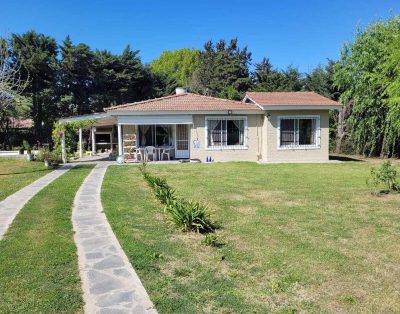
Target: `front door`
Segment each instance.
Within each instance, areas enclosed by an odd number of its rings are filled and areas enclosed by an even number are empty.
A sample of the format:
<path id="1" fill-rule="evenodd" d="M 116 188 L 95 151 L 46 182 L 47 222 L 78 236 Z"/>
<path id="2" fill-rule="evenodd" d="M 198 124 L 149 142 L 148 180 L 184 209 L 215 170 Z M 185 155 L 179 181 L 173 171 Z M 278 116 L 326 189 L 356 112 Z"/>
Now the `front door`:
<path id="1" fill-rule="evenodd" d="M 190 157 L 189 146 L 189 125 L 183 124 L 177 124 L 176 127 L 176 141 L 175 158 L 188 158 Z"/>

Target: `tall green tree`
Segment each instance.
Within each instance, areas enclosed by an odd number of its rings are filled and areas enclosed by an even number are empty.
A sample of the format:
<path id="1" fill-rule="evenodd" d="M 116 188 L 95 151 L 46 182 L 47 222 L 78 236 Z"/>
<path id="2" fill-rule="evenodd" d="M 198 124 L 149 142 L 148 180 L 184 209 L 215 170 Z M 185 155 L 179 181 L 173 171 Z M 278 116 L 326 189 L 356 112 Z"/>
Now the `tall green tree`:
<path id="1" fill-rule="evenodd" d="M 268 58 L 264 58 L 261 62 L 255 64 L 255 69 L 252 75 L 254 84 L 252 88 L 254 91 L 271 92 L 294 91 L 299 91 L 303 88 L 302 76 L 298 69 L 291 66 L 289 66 L 286 70 L 280 71 L 274 68 L 273 67 Z"/>
<path id="2" fill-rule="evenodd" d="M 59 71 L 59 81 L 60 105 L 62 114 L 70 115 L 83 114 L 91 112 L 90 104 L 91 100 L 90 96 L 93 90 L 93 68 L 94 54 L 91 50 L 90 47 L 84 44 L 73 45 L 73 43 L 68 35 L 61 46 L 61 59 Z"/>
<path id="3" fill-rule="evenodd" d="M 335 61 L 329 60 L 326 66 L 319 65 L 309 73 L 306 74 L 303 82 L 304 90 L 313 91 L 328 98 L 335 100 L 338 100 L 340 96 L 340 90 L 335 85 L 333 80 Z"/>
<path id="4" fill-rule="evenodd" d="M 399 131 L 396 116 L 399 109 L 395 95 L 389 91 L 395 92 L 390 88 L 398 78 L 395 65 L 399 62 L 395 49 L 391 48 L 398 39 L 400 31 L 400 17 L 395 17 L 388 20 L 375 23 L 370 25 L 365 29 L 359 32 L 353 42 L 345 45 L 342 51 L 341 59 L 335 67 L 334 79 L 337 86 L 343 89 L 341 100 L 345 105 L 351 104 L 352 112 L 348 119 L 348 123 L 351 139 L 354 143 L 359 153 L 370 156 L 386 156 L 399 155 Z"/>
<path id="5" fill-rule="evenodd" d="M 176 87 L 187 87 L 191 82 L 194 71 L 198 68 L 200 61 L 200 50 L 184 48 L 172 51 L 164 51 L 160 57 L 151 62 L 150 67 L 152 72 L 160 77 L 164 80 L 165 87 L 164 94 L 167 95 L 172 93 Z"/>
<path id="6" fill-rule="evenodd" d="M 203 94 L 214 96 L 225 97 L 233 99 L 240 99 L 244 93 L 251 85 L 249 74 L 249 64 L 251 60 L 251 54 L 246 47 L 242 49 L 238 46 L 237 39 L 232 39 L 228 44 L 224 39 L 214 44 L 211 40 L 204 45 L 204 49 L 200 55 L 200 63 L 193 76 L 192 85 L 194 90 Z"/>
<path id="7" fill-rule="evenodd" d="M 148 69 L 143 65 L 138 55 L 138 51 L 131 50 L 128 45 L 121 55 L 115 55 L 108 51 L 96 51 L 94 55 L 93 76 L 93 106 L 92 110 L 101 110 L 105 107 L 115 104 L 120 104 L 145 99 L 149 97 L 152 93 L 150 79 L 153 77 L 148 73 Z"/>
<path id="8" fill-rule="evenodd" d="M 21 63 L 21 77 L 25 80 L 29 79 L 29 83 L 23 94 L 32 99 L 32 111 L 31 115 L 34 122 L 34 132 L 37 139 L 42 141 L 51 133 L 52 121 L 55 115 L 54 105 L 55 96 L 54 87 L 56 83 L 55 80 L 58 67 L 57 57 L 58 49 L 55 39 L 33 31 L 29 31 L 21 35 L 16 34 L 12 34 L 11 40 L 12 50 L 15 56 Z"/>

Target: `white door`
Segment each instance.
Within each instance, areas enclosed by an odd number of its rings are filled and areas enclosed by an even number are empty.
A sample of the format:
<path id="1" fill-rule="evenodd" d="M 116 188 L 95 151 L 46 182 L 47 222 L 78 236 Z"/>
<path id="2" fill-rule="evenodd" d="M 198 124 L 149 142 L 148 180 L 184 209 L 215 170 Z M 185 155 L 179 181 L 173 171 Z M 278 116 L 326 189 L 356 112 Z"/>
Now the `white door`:
<path id="1" fill-rule="evenodd" d="M 190 157 L 189 146 L 189 125 L 183 124 L 177 124 L 176 127 L 176 137 L 175 154 L 175 158 L 188 158 Z"/>

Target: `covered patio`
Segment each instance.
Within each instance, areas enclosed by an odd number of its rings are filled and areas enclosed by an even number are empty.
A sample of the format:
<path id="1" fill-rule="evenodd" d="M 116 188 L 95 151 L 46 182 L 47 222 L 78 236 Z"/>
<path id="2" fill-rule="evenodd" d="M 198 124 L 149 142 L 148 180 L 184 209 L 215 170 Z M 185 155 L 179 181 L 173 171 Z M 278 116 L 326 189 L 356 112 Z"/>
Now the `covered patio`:
<path id="1" fill-rule="evenodd" d="M 142 115 L 113 115 L 112 112 L 101 113 L 60 119 L 59 124 L 71 121 L 95 121 L 90 126 L 84 127 L 80 127 L 78 131 L 78 154 L 80 159 L 84 157 L 84 143 L 87 142 L 87 153 L 92 156 L 101 153 L 108 153 L 110 159 L 114 159 L 121 163 L 126 162 L 154 161 L 178 159 L 186 159 L 190 157 L 189 147 L 190 139 L 190 130 L 193 123 L 191 115 L 162 116 Z M 62 149 L 62 158 L 65 163 L 67 158 L 65 148 L 65 138 L 61 137 Z M 89 134 L 84 141 L 84 133 Z"/>

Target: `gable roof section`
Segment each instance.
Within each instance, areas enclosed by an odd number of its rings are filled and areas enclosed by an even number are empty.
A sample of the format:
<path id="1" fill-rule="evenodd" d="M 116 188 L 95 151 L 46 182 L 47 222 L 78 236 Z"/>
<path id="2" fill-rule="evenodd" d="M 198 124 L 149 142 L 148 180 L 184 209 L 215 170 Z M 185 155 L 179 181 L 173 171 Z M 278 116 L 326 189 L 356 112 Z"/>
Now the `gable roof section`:
<path id="1" fill-rule="evenodd" d="M 131 103 L 110 107 L 103 109 L 107 112 L 122 112 L 131 111 L 138 112 L 179 111 L 185 112 L 196 111 L 225 111 L 229 110 L 246 111 L 262 111 L 256 104 L 242 102 L 207 96 L 200 95 L 192 93 L 181 94 L 168 96 Z"/>
<path id="2" fill-rule="evenodd" d="M 272 107 L 286 106 L 293 107 L 297 106 L 316 107 L 341 107 L 340 103 L 320 95 L 314 92 L 247 92 L 245 98 L 250 100 L 261 106 L 265 109 Z"/>

